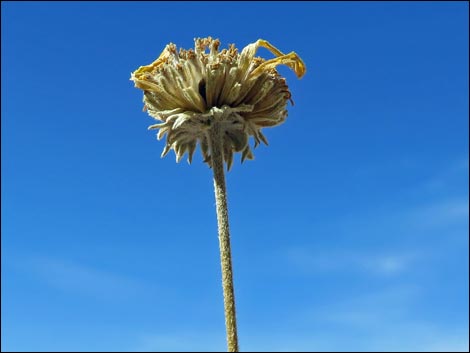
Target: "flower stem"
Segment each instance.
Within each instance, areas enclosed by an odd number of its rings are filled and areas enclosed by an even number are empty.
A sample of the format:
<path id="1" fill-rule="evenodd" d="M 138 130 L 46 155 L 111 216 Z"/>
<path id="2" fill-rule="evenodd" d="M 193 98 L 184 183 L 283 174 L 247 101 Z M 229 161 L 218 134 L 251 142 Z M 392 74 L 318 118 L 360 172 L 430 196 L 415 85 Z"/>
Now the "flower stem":
<path id="1" fill-rule="evenodd" d="M 238 352 L 238 343 L 233 279 L 230 240 L 228 212 L 223 159 L 223 136 L 219 124 L 216 122 L 212 124 L 209 133 L 209 141 L 211 149 L 212 166 L 213 172 L 217 216 L 222 275 L 223 292 L 224 298 L 225 319 L 228 349 L 229 352 Z"/>

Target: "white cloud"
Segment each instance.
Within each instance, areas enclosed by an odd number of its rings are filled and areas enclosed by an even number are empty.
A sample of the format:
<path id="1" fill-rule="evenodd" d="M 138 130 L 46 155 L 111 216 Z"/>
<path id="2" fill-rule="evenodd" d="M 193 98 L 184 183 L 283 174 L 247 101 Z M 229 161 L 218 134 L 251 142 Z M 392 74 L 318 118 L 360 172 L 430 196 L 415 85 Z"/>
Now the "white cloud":
<path id="1" fill-rule="evenodd" d="M 440 230 L 444 227 L 469 224 L 469 207 L 468 188 L 469 166 L 468 156 L 449 162 L 446 166 L 434 171 L 434 174 L 427 179 L 411 184 L 409 188 L 395 191 L 400 193 L 400 198 L 392 197 L 390 203 L 385 199 L 373 208 L 359 211 L 337 220 L 337 224 L 344 224 L 342 230 L 360 234 L 371 234 L 375 233 L 378 235 L 394 231 L 399 234 L 404 232 Z M 378 171 L 382 170 L 383 166 L 373 164 L 371 168 Z M 396 170 L 400 169 L 406 173 L 406 169 L 391 165 Z M 374 176 L 369 175 L 360 177 L 366 180 Z M 419 168 L 419 163 L 413 163 L 409 165 L 416 165 L 412 168 Z"/>
<path id="2" fill-rule="evenodd" d="M 12 264 L 18 269 L 29 273 L 41 281 L 56 289 L 69 292 L 75 294 L 91 296 L 107 300 L 112 299 L 126 298 L 149 290 L 149 286 L 143 282 L 124 275 L 99 269 L 78 263 L 45 256 L 28 256 L 19 258 Z"/>
<path id="3" fill-rule="evenodd" d="M 263 346 L 271 351 L 427 351 L 431 352 L 440 351 L 468 351 L 469 338 L 468 331 L 468 324 L 446 323 L 427 319 L 422 315 L 417 315 L 414 309 L 416 305 L 422 298 L 424 293 L 418 286 L 402 285 L 394 285 L 376 291 L 372 290 L 360 296 L 344 297 L 339 300 L 332 300 L 327 304 L 303 307 L 290 315 L 289 321 L 291 329 L 287 327 L 279 334 L 273 336 L 265 342 L 251 342 L 253 351 L 262 350 Z"/>
<path id="4" fill-rule="evenodd" d="M 287 259 L 290 264 L 295 266 L 303 272 L 315 274 L 338 272 L 357 272 L 365 274 L 381 276 L 389 276 L 398 275 L 407 271 L 418 258 L 416 254 L 408 253 L 384 253 L 380 254 L 372 253 L 367 253 L 359 250 L 355 251 L 342 251 L 328 250 L 320 252 L 316 252 L 304 247 L 302 248 L 298 247 L 287 250 Z"/>
<path id="5" fill-rule="evenodd" d="M 411 260 L 410 256 L 398 255 L 390 255 L 388 256 L 376 257 L 369 266 L 373 270 L 379 273 L 384 274 L 396 274 L 405 271 L 410 264 Z"/>
<path id="6" fill-rule="evenodd" d="M 410 224 L 422 228 L 439 228 L 447 226 L 451 226 L 459 223 L 468 222 L 469 218 L 469 203 L 468 199 L 457 198 L 455 199 L 447 199 L 427 205 L 422 205 L 410 210 L 405 220 Z"/>
<path id="7" fill-rule="evenodd" d="M 468 183 L 469 167 L 469 160 L 467 155 L 467 157 L 453 161 L 444 169 L 439 171 L 432 177 L 422 184 L 423 190 L 427 192 L 434 193 L 447 190 L 455 184 L 456 182 L 461 183 Z"/>
<path id="8" fill-rule="evenodd" d="M 339 328 L 332 330 L 316 329 L 311 327 L 307 334 L 300 324 L 286 330 L 271 332 L 258 328 L 252 331 L 244 330 L 239 330 L 239 343 L 241 351 L 258 352 L 348 352 L 355 351 L 374 352 L 378 351 L 383 352 L 468 352 L 468 334 L 462 331 L 450 332 L 426 323 L 413 324 L 399 323 L 392 327 L 373 324 L 377 327 L 359 332 L 355 329 Z M 219 352 L 226 351 L 225 332 L 195 332 L 190 333 L 185 332 L 166 334 L 143 335 L 136 340 L 135 351 L 146 352 Z M 294 332 L 301 327 L 302 332 Z"/>
<path id="9" fill-rule="evenodd" d="M 182 330 L 177 332 L 167 333 L 143 334 L 136 339 L 136 346 L 134 351 L 141 352 L 218 352 L 226 350 L 225 331 L 220 329 L 220 332 L 196 331 L 190 332 Z"/>

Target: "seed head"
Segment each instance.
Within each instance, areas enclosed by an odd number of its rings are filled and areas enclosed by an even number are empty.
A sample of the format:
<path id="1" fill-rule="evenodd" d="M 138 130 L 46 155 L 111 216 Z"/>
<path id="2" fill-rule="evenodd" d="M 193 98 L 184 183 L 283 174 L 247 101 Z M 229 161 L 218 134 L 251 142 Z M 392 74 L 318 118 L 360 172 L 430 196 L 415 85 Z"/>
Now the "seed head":
<path id="1" fill-rule="evenodd" d="M 177 51 L 175 44 L 171 43 L 167 45 L 159 57 L 149 65 L 140 67 L 130 75 L 136 87 L 144 91 L 144 111 L 161 122 L 148 128 L 158 130 L 157 137 L 160 141 L 167 134 L 163 157 L 173 148 L 178 163 L 187 151 L 190 164 L 196 147 L 199 143 L 205 162 L 211 166 L 211 155 L 208 131 L 212 124 L 219 124 L 223 133 L 223 157 L 229 170 L 231 166 L 234 152 L 242 153 L 242 160 L 254 158 L 248 142 L 250 135 L 255 139 L 255 148 L 261 141 L 267 145 L 267 140 L 260 130 L 265 127 L 272 127 L 283 123 L 287 116 L 287 101 L 292 97 L 285 80 L 276 70 L 277 65 L 283 64 L 293 69 L 299 79 L 306 71 L 304 63 L 295 52 L 284 54 L 263 39 L 247 45 L 239 54 L 233 43 L 226 49 L 219 51 L 220 40 L 210 38 L 195 38 L 195 48 L 187 50 L 181 49 Z M 269 60 L 254 56 L 260 46 L 269 49 L 276 57 Z"/>

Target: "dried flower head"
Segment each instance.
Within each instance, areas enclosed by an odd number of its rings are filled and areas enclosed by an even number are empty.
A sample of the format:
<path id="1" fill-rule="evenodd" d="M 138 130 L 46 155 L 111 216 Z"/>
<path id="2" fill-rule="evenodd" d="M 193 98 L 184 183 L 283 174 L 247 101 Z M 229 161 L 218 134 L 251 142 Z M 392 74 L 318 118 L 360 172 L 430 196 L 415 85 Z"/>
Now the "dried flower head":
<path id="1" fill-rule="evenodd" d="M 281 124 L 287 116 L 286 106 L 289 99 L 293 105 L 289 90 L 284 78 L 277 72 L 276 66 L 283 64 L 291 68 L 300 79 L 306 72 L 305 65 L 295 52 L 284 54 L 266 41 L 261 39 L 248 45 L 239 53 L 233 44 L 226 49 L 219 51 L 220 40 L 210 38 L 195 38 L 195 49 L 177 51 L 175 44 L 169 43 L 158 58 L 149 65 L 140 67 L 130 76 L 136 87 L 144 91 L 144 109 L 153 117 L 162 122 L 148 127 L 159 130 L 156 138 L 160 139 L 167 133 L 166 143 L 162 156 L 166 155 L 171 149 L 175 150 L 177 163 L 187 151 L 189 164 L 199 142 L 205 162 L 211 166 L 211 153 L 208 132 L 212 123 L 218 123 L 223 133 L 223 158 L 230 170 L 235 152 L 241 152 L 242 160 L 254 158 L 248 142 L 250 136 L 254 137 L 256 147 L 261 141 L 267 144 L 267 140 L 260 130 L 265 127 L 271 127 Z M 254 56 L 259 47 L 265 47 L 277 56 L 269 60 Z"/>

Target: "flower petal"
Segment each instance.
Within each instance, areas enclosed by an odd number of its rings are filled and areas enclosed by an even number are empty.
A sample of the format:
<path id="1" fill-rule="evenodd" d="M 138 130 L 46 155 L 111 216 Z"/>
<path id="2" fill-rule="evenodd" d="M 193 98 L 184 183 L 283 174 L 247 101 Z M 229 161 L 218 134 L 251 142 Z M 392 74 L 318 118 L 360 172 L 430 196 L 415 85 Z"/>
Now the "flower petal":
<path id="1" fill-rule="evenodd" d="M 267 61 L 263 63 L 250 73 L 249 77 L 252 78 L 259 76 L 261 72 L 269 70 L 274 68 L 279 65 L 284 64 L 293 69 L 299 79 L 305 74 L 306 70 L 306 66 L 298 55 L 294 51 L 288 54 L 284 54 L 272 45 L 268 41 L 260 39 L 254 43 L 250 44 L 244 48 L 240 56 L 240 65 L 247 65 L 246 62 L 249 58 L 250 62 L 253 58 L 259 46 L 266 48 L 278 57 Z"/>

